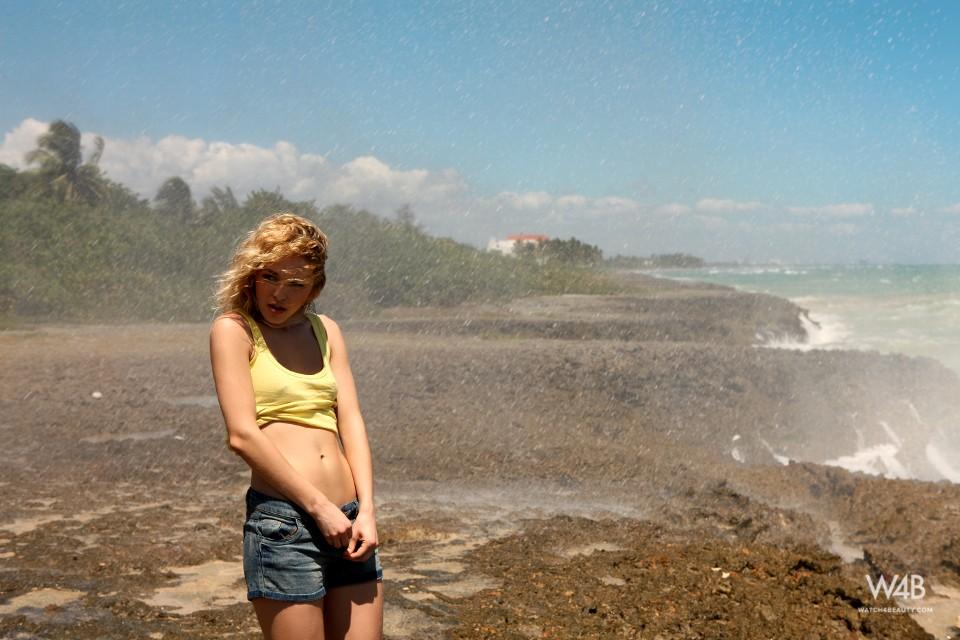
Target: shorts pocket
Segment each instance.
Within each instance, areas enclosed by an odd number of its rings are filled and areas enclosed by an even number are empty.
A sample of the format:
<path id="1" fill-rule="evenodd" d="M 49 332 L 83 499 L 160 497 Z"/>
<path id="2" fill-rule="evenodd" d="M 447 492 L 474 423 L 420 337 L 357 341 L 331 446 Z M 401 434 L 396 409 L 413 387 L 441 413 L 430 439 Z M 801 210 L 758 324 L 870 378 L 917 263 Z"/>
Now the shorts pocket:
<path id="1" fill-rule="evenodd" d="M 303 527 L 298 518 L 260 512 L 255 515 L 255 527 L 258 535 L 263 541 L 274 544 L 289 543 L 296 539 Z"/>

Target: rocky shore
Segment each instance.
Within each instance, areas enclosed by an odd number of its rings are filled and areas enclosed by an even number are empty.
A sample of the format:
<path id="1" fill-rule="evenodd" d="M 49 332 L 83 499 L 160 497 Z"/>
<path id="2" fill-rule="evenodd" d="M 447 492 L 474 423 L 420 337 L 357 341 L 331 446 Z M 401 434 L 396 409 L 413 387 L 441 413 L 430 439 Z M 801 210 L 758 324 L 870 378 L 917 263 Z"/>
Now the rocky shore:
<path id="1" fill-rule="evenodd" d="M 376 458 L 378 506 L 387 599 L 385 630 L 390 638 L 942 638 L 955 634 L 960 605 L 960 486 L 939 479 L 926 447 L 934 439 L 955 438 L 960 380 L 934 361 L 868 353 L 778 350 L 756 346 L 771 339 L 803 340 L 802 310 L 783 300 L 716 287 L 631 276 L 631 293 L 617 296 L 561 296 L 451 309 L 404 309 L 343 323 Z M 0 477 L 8 508 L 0 529 L 0 638 L 258 638 L 256 623 L 240 583 L 240 534 L 247 469 L 227 448 L 209 374 L 205 325 L 41 326 L 0 332 L 6 365 L 0 372 L 0 442 L 5 458 Z M 906 480 L 864 475 L 823 463 L 895 440 Z M 867 577 L 921 576 L 925 598 L 873 597 Z"/>

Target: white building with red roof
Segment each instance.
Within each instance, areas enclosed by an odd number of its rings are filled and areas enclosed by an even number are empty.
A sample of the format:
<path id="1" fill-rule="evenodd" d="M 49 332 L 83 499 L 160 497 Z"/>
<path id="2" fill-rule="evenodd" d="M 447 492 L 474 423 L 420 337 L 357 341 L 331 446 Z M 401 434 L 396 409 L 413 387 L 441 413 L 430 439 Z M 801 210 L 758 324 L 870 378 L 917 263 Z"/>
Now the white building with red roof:
<path id="1" fill-rule="evenodd" d="M 488 243 L 487 251 L 498 251 L 506 255 L 513 255 L 517 246 L 521 244 L 531 244 L 535 245 L 550 240 L 549 236 L 538 234 L 516 234 L 514 235 L 508 235 L 505 239 L 499 240 L 492 237 Z"/>

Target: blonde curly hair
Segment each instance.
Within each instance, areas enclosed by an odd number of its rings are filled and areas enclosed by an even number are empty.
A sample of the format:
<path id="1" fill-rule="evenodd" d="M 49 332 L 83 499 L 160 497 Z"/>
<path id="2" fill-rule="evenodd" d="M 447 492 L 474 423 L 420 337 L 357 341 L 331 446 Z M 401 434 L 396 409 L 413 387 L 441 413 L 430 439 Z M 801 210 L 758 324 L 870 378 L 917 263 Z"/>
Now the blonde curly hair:
<path id="1" fill-rule="evenodd" d="M 219 277 L 216 298 L 218 312 L 225 313 L 240 310 L 252 315 L 255 307 L 253 279 L 256 272 L 277 261 L 293 256 L 299 256 L 305 259 L 313 269 L 314 283 L 308 303 L 309 306 L 326 284 L 325 265 L 327 256 L 328 240 L 325 234 L 310 220 L 289 212 L 281 212 L 264 219 L 246 238 L 238 247 L 227 270 Z"/>

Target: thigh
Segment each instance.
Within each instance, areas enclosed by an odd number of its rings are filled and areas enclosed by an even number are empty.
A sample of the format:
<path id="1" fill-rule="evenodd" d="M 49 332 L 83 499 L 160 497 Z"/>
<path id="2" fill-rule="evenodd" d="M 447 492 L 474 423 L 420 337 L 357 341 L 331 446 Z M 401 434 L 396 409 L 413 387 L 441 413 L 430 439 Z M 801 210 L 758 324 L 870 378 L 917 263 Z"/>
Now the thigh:
<path id="1" fill-rule="evenodd" d="M 380 640 L 382 636 L 383 610 L 383 583 L 375 580 L 362 583 L 337 587 L 329 590 L 323 601 L 326 637 L 332 640 Z"/>
<path id="2" fill-rule="evenodd" d="M 323 601 L 303 602 L 288 602 L 256 597 L 252 602 L 264 636 L 264 640 L 324 640 L 324 612 Z"/>

